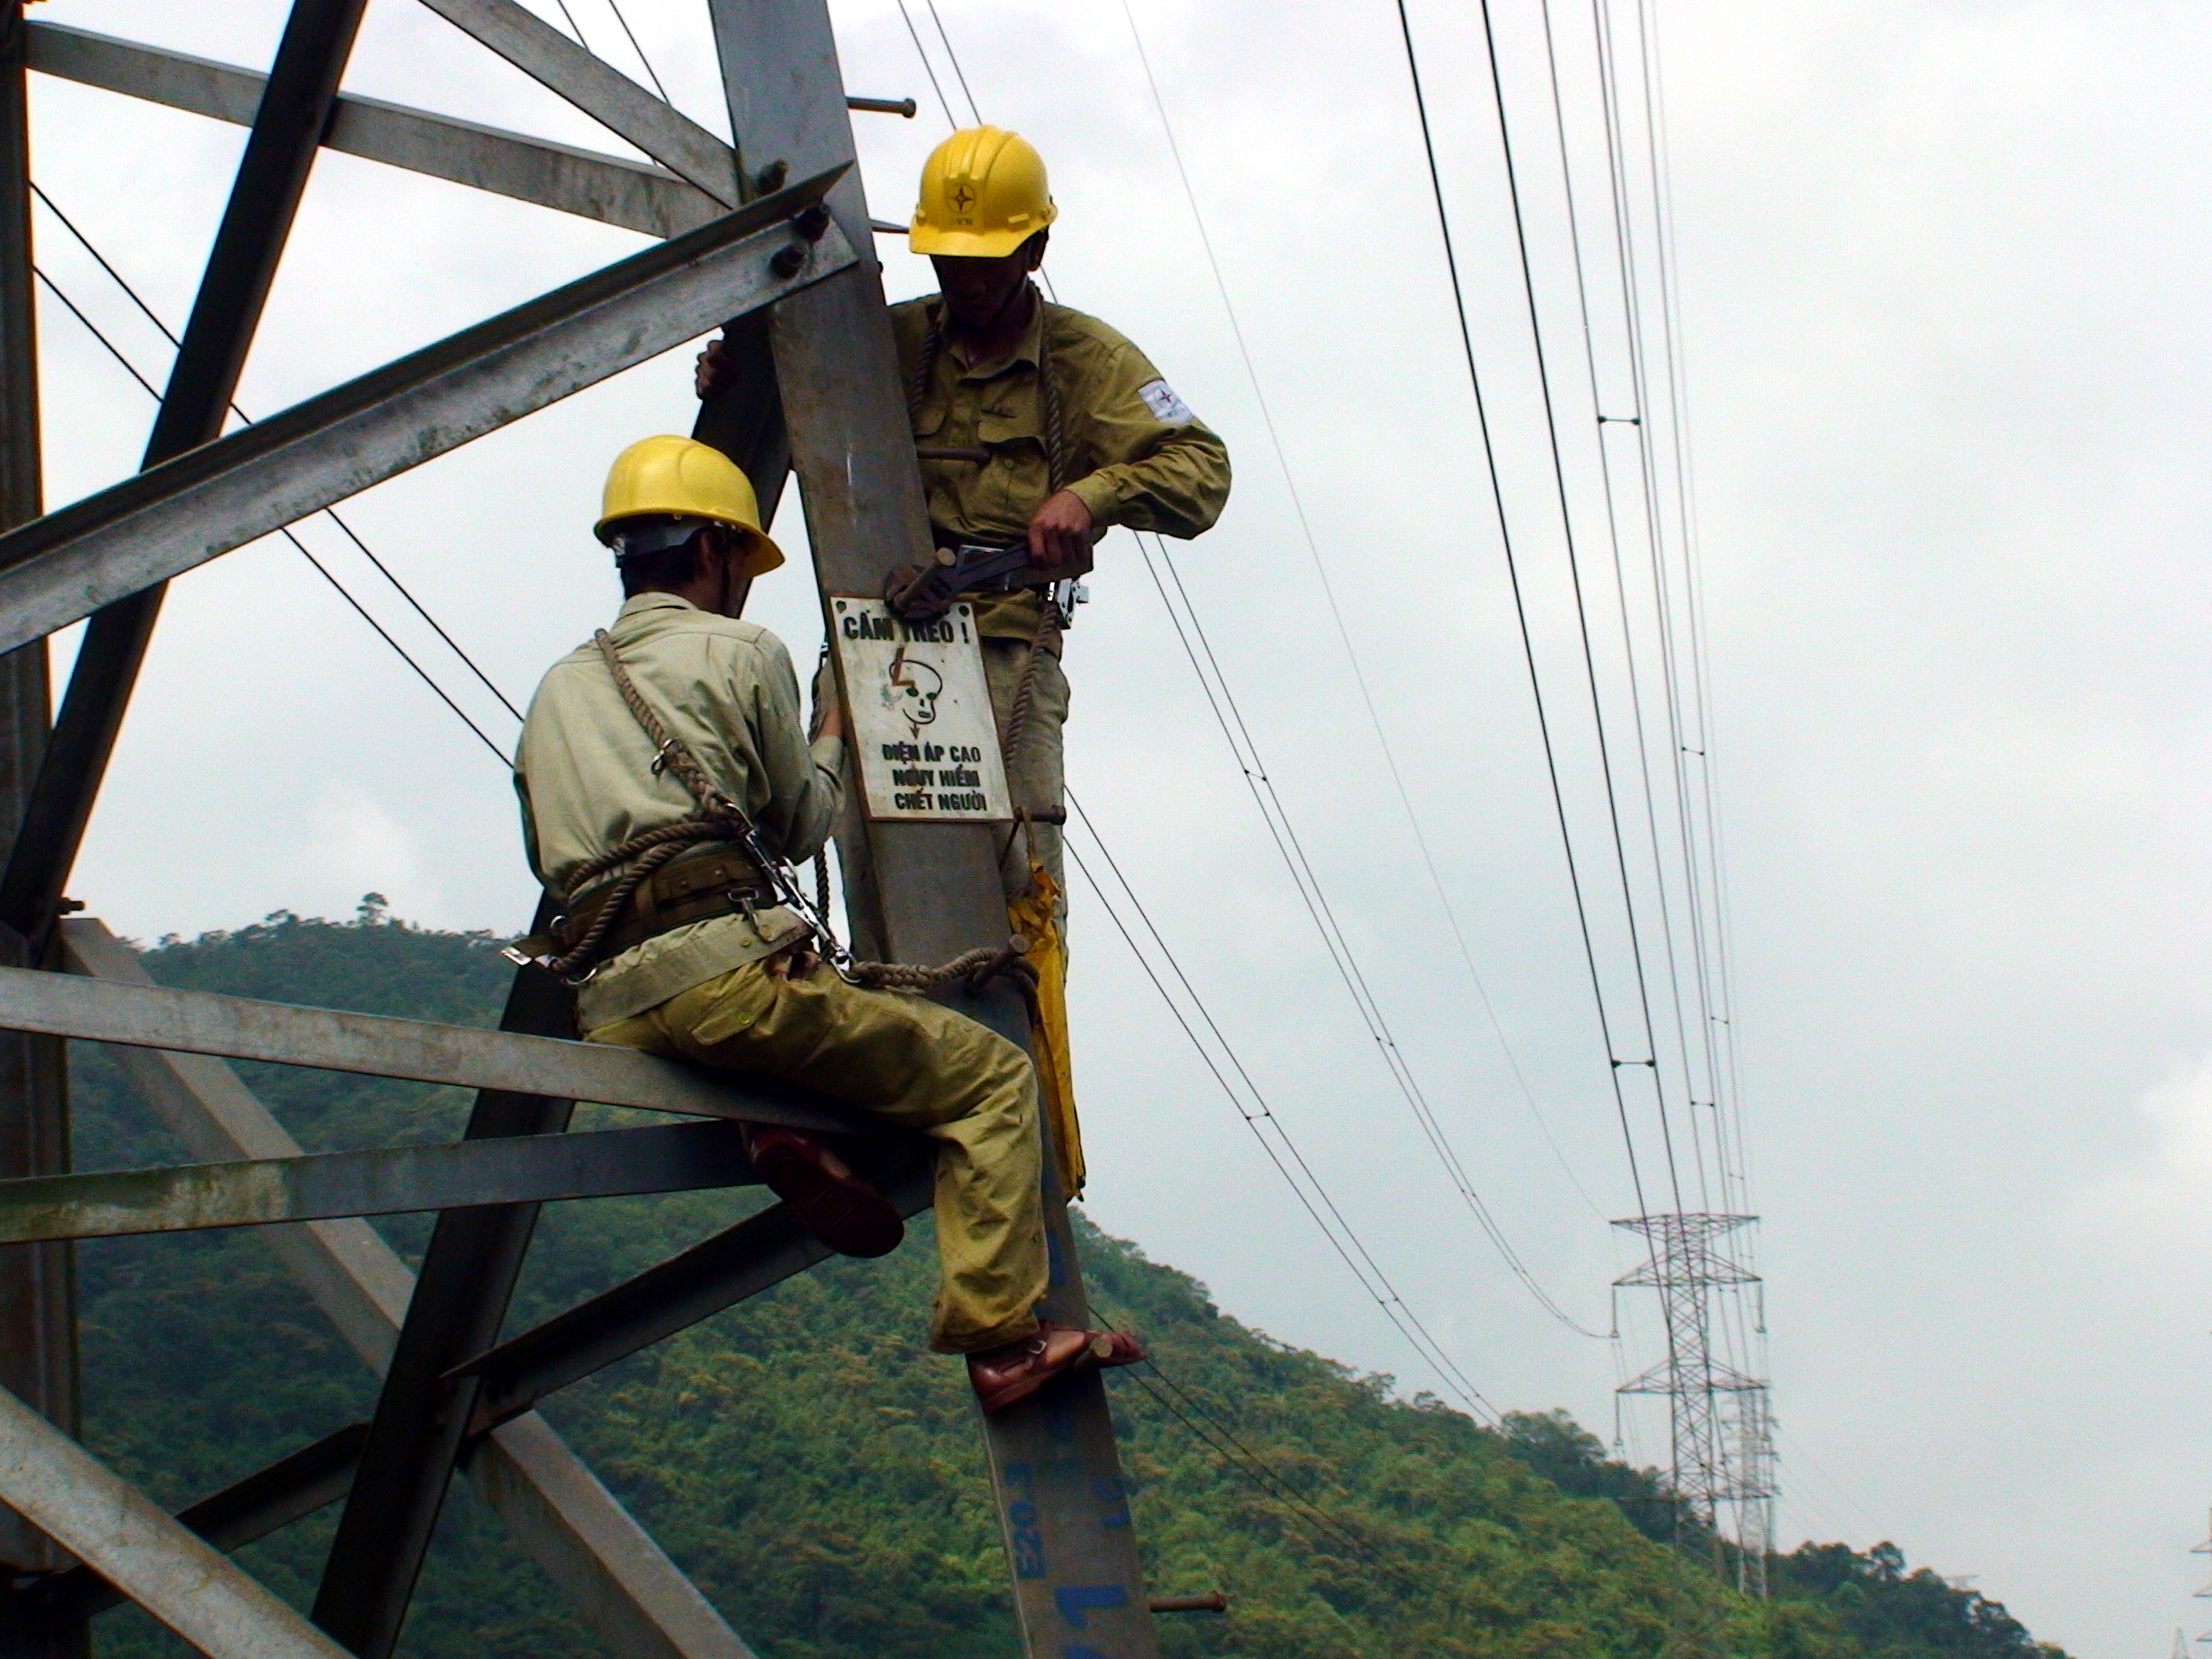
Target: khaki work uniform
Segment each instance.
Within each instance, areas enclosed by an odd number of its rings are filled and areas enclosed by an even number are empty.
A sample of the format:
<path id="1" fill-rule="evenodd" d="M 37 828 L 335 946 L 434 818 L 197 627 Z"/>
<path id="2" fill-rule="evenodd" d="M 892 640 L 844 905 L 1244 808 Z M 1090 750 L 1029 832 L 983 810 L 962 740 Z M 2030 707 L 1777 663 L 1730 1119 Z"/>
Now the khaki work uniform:
<path id="1" fill-rule="evenodd" d="M 1030 1335 L 1048 1281 L 1041 1200 L 1041 1146 L 1034 1069 L 1020 1049 L 974 1021 L 925 998 L 854 987 L 825 964 L 790 980 L 769 973 L 764 959 L 804 934 L 799 917 L 781 907 L 690 921 L 603 963 L 579 989 L 579 1020 L 588 1038 L 723 1068 L 789 1078 L 937 1141 L 934 1201 L 942 1274 L 931 1340 L 940 1352 L 969 1352 Z M 771 848 L 799 860 L 820 848 L 839 810 L 841 741 L 805 741 L 794 671 L 782 642 L 757 624 L 710 614 L 670 593 L 630 598 L 609 630 L 627 667 L 672 735 L 689 746 L 717 787 L 744 808 Z M 540 880 L 558 896 L 586 863 L 642 832 L 695 817 L 693 799 L 672 773 L 654 771 L 654 746 L 624 703 L 598 650 L 586 644 L 556 663 L 540 683 L 525 724 L 516 776 L 529 854 Z"/>
<path id="2" fill-rule="evenodd" d="M 988 451 L 988 462 L 926 458 L 921 464 L 929 518 L 939 543 L 1010 545 L 1024 538 L 1030 520 L 1053 490 L 1048 414 L 1038 364 L 1047 363 L 1060 411 L 1061 484 L 1083 501 L 1094 520 L 1094 538 L 1119 525 L 1188 539 L 1211 528 L 1226 503 L 1231 477 L 1223 441 L 1193 415 L 1138 348 L 1103 320 L 1040 299 L 1029 328 L 1001 361 L 969 364 L 949 339 L 934 351 L 926 384 L 915 385 L 939 323 L 940 301 L 933 296 L 892 307 L 892 323 L 918 447 Z M 965 596 L 975 602 L 993 705 L 1002 732 L 1034 643 L 1038 646 L 1029 712 L 1015 751 L 1005 757 L 1012 804 L 1018 811 L 1063 810 L 1062 731 L 1070 707 L 1057 630 L 1044 629 L 1044 608 L 1036 589 Z M 1010 901 L 1030 886 L 1028 845 L 1020 832 L 1010 836 L 1000 862 Z M 1031 825 L 1037 856 L 1063 890 L 1060 825 Z"/>

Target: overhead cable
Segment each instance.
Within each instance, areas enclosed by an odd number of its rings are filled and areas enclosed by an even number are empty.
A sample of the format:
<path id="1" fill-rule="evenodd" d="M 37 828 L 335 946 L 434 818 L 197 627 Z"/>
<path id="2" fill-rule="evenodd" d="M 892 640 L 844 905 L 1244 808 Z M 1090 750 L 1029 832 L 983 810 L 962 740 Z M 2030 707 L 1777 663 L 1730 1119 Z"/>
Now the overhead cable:
<path id="1" fill-rule="evenodd" d="M 1545 758 L 1547 779 L 1565 861 L 1582 946 L 1607 1063 L 1608 1076 L 1639 1216 L 1650 1212 L 1640 1161 L 1620 1077 L 1625 1061 L 1615 1045 L 1589 918 L 1589 906 L 1566 807 L 1553 734 L 1535 654 L 1533 635 L 1480 376 L 1419 63 L 1404 0 L 1395 2 L 1454 304 L 1454 312 L 1477 419 L 1478 430 Z M 1657 1261 L 1656 1243 L 1651 1249 L 1654 1267 Z"/>
<path id="2" fill-rule="evenodd" d="M 1157 535 L 1150 550 L 1140 535 L 1135 539 L 1194 673 L 1306 910 L 1386 1067 L 1448 1177 L 1504 1262 L 1548 1314 L 1578 1334 L 1595 1338 L 1605 1334 L 1585 1326 L 1564 1310 L 1528 1269 L 1473 1183 L 1396 1039 L 1307 854 L 1188 595 L 1171 557 Z M 1173 580 L 1175 597 L 1159 574 L 1164 566 Z"/>
<path id="3" fill-rule="evenodd" d="M 609 7 L 658 94 L 664 103 L 672 104 L 670 95 L 630 25 L 617 0 L 606 0 Z"/>
<path id="4" fill-rule="evenodd" d="M 482 742 L 505 765 L 512 768 L 512 759 L 454 701 L 432 675 L 367 611 L 337 579 L 287 526 L 278 532 L 302 556 Z M 40 266 L 33 267 L 36 278 L 158 404 L 161 393 Z"/>
<path id="5" fill-rule="evenodd" d="M 1560 1148 L 1499 1020 L 1433 852 L 1335 592 L 1228 284 L 1129 0 L 1121 0 L 1123 15 L 1206 261 L 1311 563 L 1377 747 L 1433 892 L 1491 1030 L 1498 1042 L 1522 1099 L 1558 1164 L 1586 1207 L 1601 1220 L 1605 1218 Z"/>
<path id="6" fill-rule="evenodd" d="M 1212 1043 L 1210 1048 L 1139 941 L 1109 891 L 1071 839 L 1067 849 L 1079 872 L 1214 1079 L 1301 1204 L 1364 1289 L 1451 1393 L 1480 1419 L 1495 1423 L 1499 1414 L 1413 1313 L 1321 1182 L 1227 1039 L 1073 791 L 1067 796 L 1073 819 L 1091 838 L 1103 862 Z"/>
<path id="7" fill-rule="evenodd" d="M 933 64 L 925 46 L 905 0 L 896 0 L 900 14 L 945 117 L 948 128 L 957 130 L 958 123 L 953 114 Z"/>
<path id="8" fill-rule="evenodd" d="M 405 583 L 386 564 L 335 508 L 325 508 L 322 513 L 351 542 L 481 684 L 519 723 L 523 713 L 466 650 L 421 603 Z M 38 199 L 173 349 L 179 343 L 178 336 L 46 191 L 34 179 L 30 185 Z M 57 289 L 58 296 L 143 385 L 146 381 L 130 363 Z M 253 422 L 234 400 L 229 409 L 245 424 Z"/>

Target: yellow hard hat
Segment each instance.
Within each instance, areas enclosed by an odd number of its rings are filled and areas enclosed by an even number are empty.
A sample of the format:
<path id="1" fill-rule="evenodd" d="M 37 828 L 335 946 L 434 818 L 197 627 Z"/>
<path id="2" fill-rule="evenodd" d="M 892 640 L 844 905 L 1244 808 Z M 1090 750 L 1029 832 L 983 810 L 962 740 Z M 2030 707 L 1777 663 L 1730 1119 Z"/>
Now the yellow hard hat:
<path id="1" fill-rule="evenodd" d="M 987 125 L 957 131 L 934 149 L 923 169 L 919 202 L 911 222 L 909 247 L 917 253 L 991 258 L 1007 256 L 1058 216 L 1049 195 L 1045 165 L 1036 149 L 1019 134 Z"/>
<path id="2" fill-rule="evenodd" d="M 611 528 L 622 520 L 650 514 L 706 519 L 743 532 L 748 550 L 744 574 L 756 578 L 782 565 L 786 556 L 761 527 L 756 492 L 745 473 L 719 450 L 690 438 L 665 434 L 643 438 L 625 448 L 611 466 L 603 493 L 603 511 L 594 532 L 604 544 Z"/>

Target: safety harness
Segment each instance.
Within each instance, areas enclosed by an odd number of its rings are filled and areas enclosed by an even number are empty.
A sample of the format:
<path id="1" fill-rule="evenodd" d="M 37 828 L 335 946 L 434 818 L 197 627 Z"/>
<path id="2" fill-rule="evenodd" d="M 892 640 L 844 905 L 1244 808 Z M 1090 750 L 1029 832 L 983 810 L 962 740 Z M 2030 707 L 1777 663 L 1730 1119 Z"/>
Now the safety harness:
<path id="1" fill-rule="evenodd" d="M 849 981 L 866 987 L 925 993 L 965 976 L 978 992 L 989 978 L 1010 974 L 1028 990 L 1036 980 L 1024 960 L 1028 940 L 1014 937 L 1003 948 L 978 947 L 939 967 L 856 961 L 833 933 L 822 906 L 805 892 L 791 864 L 769 848 L 744 807 L 716 785 L 689 746 L 672 732 L 632 678 L 610 633 L 601 629 L 592 639 L 626 706 L 654 747 L 653 773 L 672 772 L 696 800 L 696 815 L 623 842 L 582 866 L 566 885 L 563 913 L 548 933 L 520 941 L 502 952 L 519 965 L 533 962 L 572 983 L 581 983 L 603 961 L 678 927 L 718 915 L 744 914 L 757 925 L 762 903 L 785 908 L 800 921 L 800 933 L 777 943 L 780 949 L 806 942 Z M 618 868 L 623 872 L 610 883 L 602 879 Z"/>

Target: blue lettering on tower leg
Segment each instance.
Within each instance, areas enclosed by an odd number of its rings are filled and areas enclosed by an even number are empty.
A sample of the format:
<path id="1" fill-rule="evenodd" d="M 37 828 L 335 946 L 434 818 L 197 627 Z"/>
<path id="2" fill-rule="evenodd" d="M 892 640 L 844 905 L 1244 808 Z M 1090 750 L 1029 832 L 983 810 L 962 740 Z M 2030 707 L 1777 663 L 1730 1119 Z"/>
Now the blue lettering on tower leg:
<path id="1" fill-rule="evenodd" d="M 1054 1595 L 1055 1607 L 1066 1621 L 1077 1629 L 1085 1628 L 1087 1612 L 1122 1607 L 1129 1604 L 1126 1587 L 1117 1584 L 1063 1586 L 1055 1589 Z"/>

